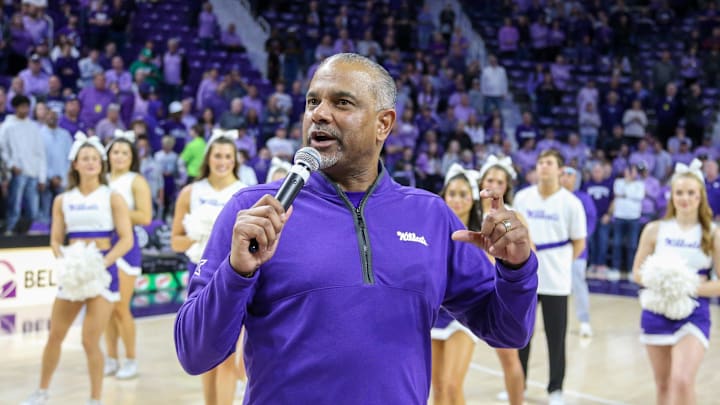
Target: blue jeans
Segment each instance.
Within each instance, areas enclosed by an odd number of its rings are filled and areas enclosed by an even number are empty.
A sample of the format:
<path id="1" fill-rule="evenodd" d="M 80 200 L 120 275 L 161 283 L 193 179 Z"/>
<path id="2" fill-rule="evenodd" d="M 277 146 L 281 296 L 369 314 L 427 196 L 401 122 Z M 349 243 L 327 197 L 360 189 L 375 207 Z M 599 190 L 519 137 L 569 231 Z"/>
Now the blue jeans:
<path id="1" fill-rule="evenodd" d="M 599 219 L 595 230 L 591 236 L 590 241 L 590 247 L 589 252 L 591 265 L 607 265 L 607 256 L 610 224 L 603 224 Z"/>
<path id="2" fill-rule="evenodd" d="M 590 322 L 589 307 L 589 290 L 586 281 L 585 273 L 587 266 L 587 259 L 577 259 L 573 261 L 572 268 L 572 293 L 574 298 L 576 314 L 579 321 L 582 322 Z"/>
<path id="3" fill-rule="evenodd" d="M 39 196 L 39 211 L 37 215 L 37 220 L 44 222 L 48 224 L 51 222 L 51 217 L 52 205 L 55 197 L 64 191 L 63 187 L 61 186 L 54 188 L 49 184 L 46 184 L 46 188 Z"/>
<path id="4" fill-rule="evenodd" d="M 13 230 L 20 218 L 23 207 L 25 208 L 29 218 L 32 220 L 36 219 L 39 207 L 38 178 L 27 176 L 21 173 L 13 176 L 10 182 L 9 189 L 7 223 L 7 230 Z"/>
<path id="5" fill-rule="evenodd" d="M 501 110 L 504 98 L 502 97 L 485 96 L 484 101 L 484 112 L 486 115 L 491 113 L 495 109 Z"/>
<path id="6" fill-rule="evenodd" d="M 640 227 L 640 223 L 639 219 L 629 220 L 625 219 L 613 218 L 613 252 L 612 267 L 619 270 L 622 269 L 621 264 L 623 249 L 625 249 L 626 261 L 626 270 L 631 271 L 633 264 L 635 253 L 637 249 Z M 623 236 L 627 236 L 627 240 L 623 245 Z"/>

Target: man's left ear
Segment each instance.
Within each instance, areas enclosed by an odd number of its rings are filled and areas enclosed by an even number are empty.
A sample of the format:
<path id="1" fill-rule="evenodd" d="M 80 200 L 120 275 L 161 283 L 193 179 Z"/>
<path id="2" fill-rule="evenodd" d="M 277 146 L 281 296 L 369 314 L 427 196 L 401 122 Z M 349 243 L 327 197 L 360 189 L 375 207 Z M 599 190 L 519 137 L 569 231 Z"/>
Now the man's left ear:
<path id="1" fill-rule="evenodd" d="M 381 111 L 377 113 L 377 139 L 381 144 L 386 140 L 393 127 L 395 123 L 396 117 L 396 111 L 393 109 L 387 109 Z"/>

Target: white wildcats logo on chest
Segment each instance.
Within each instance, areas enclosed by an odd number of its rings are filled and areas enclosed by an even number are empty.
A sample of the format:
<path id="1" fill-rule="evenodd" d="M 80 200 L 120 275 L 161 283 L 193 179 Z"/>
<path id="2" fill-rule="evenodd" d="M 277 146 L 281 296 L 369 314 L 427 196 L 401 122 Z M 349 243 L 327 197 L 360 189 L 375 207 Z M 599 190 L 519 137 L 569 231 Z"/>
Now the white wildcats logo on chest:
<path id="1" fill-rule="evenodd" d="M 419 243 L 427 247 L 429 245 L 428 244 L 424 236 L 419 236 L 417 235 L 413 232 L 405 232 L 397 231 L 396 233 L 399 238 L 400 241 L 414 242 Z"/>

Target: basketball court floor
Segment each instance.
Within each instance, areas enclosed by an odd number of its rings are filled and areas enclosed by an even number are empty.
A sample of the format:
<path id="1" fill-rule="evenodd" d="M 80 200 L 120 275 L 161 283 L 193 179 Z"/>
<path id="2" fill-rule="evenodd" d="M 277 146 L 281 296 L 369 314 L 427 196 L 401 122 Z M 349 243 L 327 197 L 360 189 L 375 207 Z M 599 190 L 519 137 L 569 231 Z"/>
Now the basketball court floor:
<path id="1" fill-rule="evenodd" d="M 654 404 L 654 386 L 650 367 L 643 346 L 638 342 L 640 309 L 637 298 L 617 295 L 618 291 L 613 294 L 591 294 L 591 312 L 594 334 L 591 339 L 581 339 L 577 334 L 578 325 L 574 315 L 571 299 L 567 348 L 567 366 L 564 392 L 567 404 Z M 105 379 L 103 403 L 108 405 L 161 404 L 202 404 L 201 383 L 199 377 L 187 376 L 180 367 L 174 351 L 173 334 L 174 313 L 140 317 L 137 322 L 140 377 L 129 381 L 119 381 L 112 378 Z M 38 382 L 41 353 L 47 335 L 46 331 L 19 333 L 0 337 L 0 404 L 17 404 L 36 388 Z M 79 327 L 74 326 L 66 339 L 61 360 L 50 389 L 50 404 L 84 404 L 89 392 L 84 353 L 80 341 Z M 469 404 L 503 404 L 494 398 L 503 388 L 501 369 L 493 350 L 480 342 L 475 349 L 473 361 L 465 383 L 465 392 Z M 710 346 L 698 376 L 697 391 L 697 404 L 720 403 L 718 392 L 720 380 L 720 349 L 712 339 L 720 334 L 718 323 L 720 307 L 712 305 L 712 315 L 714 322 Z M 548 399 L 545 390 L 548 374 L 544 332 L 540 321 L 535 332 L 530 364 L 526 404 L 546 404 Z M 50 312 L 49 306 L 33 310 Z"/>

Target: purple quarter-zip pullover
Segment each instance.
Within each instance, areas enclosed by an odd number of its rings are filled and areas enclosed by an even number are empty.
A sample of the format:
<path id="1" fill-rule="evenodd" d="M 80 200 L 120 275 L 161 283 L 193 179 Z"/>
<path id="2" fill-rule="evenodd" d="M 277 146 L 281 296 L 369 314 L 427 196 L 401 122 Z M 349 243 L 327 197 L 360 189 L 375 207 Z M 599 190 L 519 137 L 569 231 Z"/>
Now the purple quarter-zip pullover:
<path id="1" fill-rule="evenodd" d="M 234 195 L 218 217 L 206 250 L 190 282 L 188 298 L 178 313 L 175 328 L 176 351 L 183 368 L 193 375 L 211 370 L 234 352 L 242 324 L 246 327 L 245 355 L 249 384 L 244 404 L 425 404 L 428 399 L 431 361 L 430 331 L 441 305 L 479 337 L 496 347 L 524 347 L 530 338 L 535 318 L 537 281 L 537 259 L 533 252 L 526 264 L 516 271 L 492 264 L 477 246 L 451 241 L 451 233 L 464 227 L 440 197 L 421 190 L 400 186 L 383 171 L 356 208 L 338 187 L 321 173 L 314 173 L 293 203 L 294 211 L 283 230 L 276 254 L 249 279 L 238 275 L 228 263 L 232 233 L 237 211 L 250 207 L 265 194 L 275 194 L 280 182 L 246 188 Z"/>

